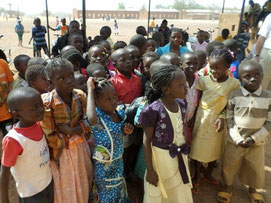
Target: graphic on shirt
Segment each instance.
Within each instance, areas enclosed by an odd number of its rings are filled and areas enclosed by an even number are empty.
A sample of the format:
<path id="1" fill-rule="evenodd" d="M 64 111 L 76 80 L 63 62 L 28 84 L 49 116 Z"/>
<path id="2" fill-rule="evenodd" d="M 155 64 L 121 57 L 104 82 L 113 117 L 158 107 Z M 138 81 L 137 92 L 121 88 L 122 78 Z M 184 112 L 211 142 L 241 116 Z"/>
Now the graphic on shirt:
<path id="1" fill-rule="evenodd" d="M 47 146 L 45 146 L 43 150 L 40 151 L 40 156 L 42 159 L 42 161 L 39 166 L 40 166 L 40 168 L 48 164 L 49 160 L 49 151 Z"/>
<path id="2" fill-rule="evenodd" d="M 110 158 L 110 154 L 108 150 L 104 147 L 100 145 L 97 145 L 96 154 L 96 158 L 97 158 L 101 160 L 109 160 Z"/>

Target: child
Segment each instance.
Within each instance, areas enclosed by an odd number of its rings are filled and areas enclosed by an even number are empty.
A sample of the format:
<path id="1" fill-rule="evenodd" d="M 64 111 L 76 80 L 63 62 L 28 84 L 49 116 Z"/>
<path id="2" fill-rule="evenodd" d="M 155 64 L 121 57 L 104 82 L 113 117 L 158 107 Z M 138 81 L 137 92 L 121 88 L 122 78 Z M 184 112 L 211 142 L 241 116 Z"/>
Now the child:
<path id="1" fill-rule="evenodd" d="M 206 50 L 206 46 L 207 48 L 208 43 L 205 41 L 206 37 L 205 31 L 201 30 L 199 30 L 197 34 L 197 42 L 196 42 L 192 45 L 192 49 L 195 53 L 195 51 L 199 51 L 200 50 L 205 52 Z"/>
<path id="2" fill-rule="evenodd" d="M 143 94 L 144 96 L 146 92 L 145 92 L 150 86 L 150 67 L 154 61 L 160 60 L 159 59 L 159 55 L 154 52 L 148 52 L 144 54 L 142 58 L 143 60 L 143 67 L 142 74 L 143 72 L 142 83 L 143 90 Z"/>
<path id="3" fill-rule="evenodd" d="M 139 121 L 143 127 L 145 133 L 144 138 L 144 147 L 147 170 L 145 177 L 145 191 L 144 202 L 148 203 L 155 202 L 178 202 L 189 203 L 193 202 L 191 191 L 190 176 L 188 165 L 188 148 L 185 142 L 185 138 L 183 132 L 183 125 L 186 105 L 181 99 L 186 98 L 187 90 L 185 75 L 183 71 L 179 67 L 171 65 L 165 65 L 156 70 L 152 76 L 152 84 L 153 90 L 147 94 L 147 98 L 150 105 L 144 107 L 139 117 Z"/>
<path id="4" fill-rule="evenodd" d="M 117 41 L 114 45 L 114 51 L 118 50 L 116 49 L 125 48 L 127 45 L 127 43 L 123 41 Z"/>
<path id="5" fill-rule="evenodd" d="M 118 49 L 117 51 L 113 52 L 112 57 L 113 62 L 115 67 L 117 68 L 117 72 L 115 76 L 110 79 L 114 86 L 116 90 L 118 98 L 118 100 L 125 104 L 130 104 L 136 98 L 141 96 L 142 94 L 142 88 L 141 79 L 132 73 L 132 66 L 131 57 L 130 57 L 128 52 L 124 49 Z"/>
<path id="6" fill-rule="evenodd" d="M 14 90 L 10 93 L 7 100 L 8 106 L 11 111 L 14 118 L 20 120 L 6 136 L 3 141 L 3 150 L 1 171 L 0 180 L 0 201 L 4 203 L 9 202 L 8 197 L 8 187 L 10 172 L 14 178 L 19 196 L 19 202 L 54 202 L 54 196 L 52 176 L 49 164 L 49 150 L 39 122 L 42 120 L 44 114 L 44 110 L 40 94 L 35 89 L 28 87 L 22 87 Z"/>
<path id="7" fill-rule="evenodd" d="M 68 39 L 68 45 L 72 45 L 73 46 L 82 54 L 83 54 L 83 39 L 82 32 L 80 31 L 79 31 L 69 34 Z"/>
<path id="8" fill-rule="evenodd" d="M 111 36 L 111 34 L 112 32 L 110 27 L 108 26 L 103 26 L 100 30 L 100 35 L 102 39 L 108 41 L 110 44 L 112 50 L 114 47 L 114 43 L 110 36 Z"/>
<path id="9" fill-rule="evenodd" d="M 198 71 L 205 67 L 206 65 L 206 52 L 204 51 L 195 51 L 195 53 L 198 59 L 198 66 L 197 71 Z"/>
<path id="10" fill-rule="evenodd" d="M 95 80 L 93 78 L 89 78 L 88 83 L 88 100 L 87 109 L 88 123 L 92 130 L 92 134 L 94 139 L 95 147 L 93 158 L 95 161 L 95 165 L 94 184 L 95 182 L 94 191 L 97 193 L 99 202 L 126 202 L 128 196 L 124 177 L 123 176 L 123 162 L 122 158 L 123 152 L 123 134 L 130 134 L 133 130 L 133 126 L 124 123 L 125 113 L 123 104 L 119 106 L 114 87 L 111 82 L 104 78 L 99 78 Z"/>
<path id="11" fill-rule="evenodd" d="M 25 79 L 25 73 L 27 69 L 27 65 L 29 60 L 30 60 L 30 57 L 26 55 L 23 54 L 16 56 L 14 60 L 14 65 L 17 71 L 19 72 L 18 75 L 17 80 L 16 78 L 13 84 L 13 88 L 11 89 L 15 89 L 21 87 L 25 87 L 29 86 Z"/>
<path id="12" fill-rule="evenodd" d="M 27 67 L 29 67 L 33 65 L 41 65 L 46 66 L 47 65 L 47 61 L 40 57 L 34 57 L 30 59 L 27 64 Z"/>
<path id="13" fill-rule="evenodd" d="M 74 87 L 75 89 L 79 89 L 82 90 L 86 95 L 87 93 L 87 86 L 85 78 L 83 74 L 78 73 L 74 75 L 75 81 Z"/>
<path id="14" fill-rule="evenodd" d="M 68 29 L 69 29 L 68 25 L 66 25 L 66 18 L 61 18 L 61 20 L 60 20 L 62 24 L 63 25 L 57 25 L 55 29 L 49 26 L 50 29 L 54 31 L 59 31 L 60 29 L 61 33 L 61 36 L 63 36 L 68 33 Z"/>
<path id="15" fill-rule="evenodd" d="M 41 94 L 45 93 L 49 91 L 50 87 L 46 72 L 45 66 L 41 65 L 31 65 L 26 71 L 25 76 L 26 80 L 30 87 L 31 87 L 35 89 Z"/>
<path id="16" fill-rule="evenodd" d="M 111 71 L 115 71 L 115 69 L 113 65 L 112 60 L 110 56 L 111 56 L 112 50 L 110 45 L 108 41 L 104 40 L 102 40 L 98 42 L 98 45 L 102 45 L 106 51 L 107 58 L 106 63 L 106 67 Z"/>
<path id="17" fill-rule="evenodd" d="M 88 77 L 93 77 L 97 78 L 100 77 L 105 78 L 109 78 L 109 74 L 108 76 L 105 68 L 105 67 L 98 63 L 90 63 L 87 67 L 87 77 L 90 78 Z"/>
<path id="18" fill-rule="evenodd" d="M 42 48 L 44 52 L 48 57 L 50 56 L 46 41 L 45 36 L 45 35 L 47 32 L 45 27 L 41 25 L 41 21 L 40 18 L 35 18 L 34 21 L 34 25 L 35 25 L 32 29 L 32 36 L 29 42 L 30 45 L 32 39 L 34 38 L 35 47 L 37 52 L 37 56 L 40 57 L 41 55 L 41 48 Z"/>
<path id="19" fill-rule="evenodd" d="M 191 143 L 193 126 L 194 118 L 195 111 L 198 104 L 199 96 L 198 92 L 196 89 L 196 84 L 199 78 L 199 77 L 196 72 L 197 71 L 198 63 L 198 59 L 194 52 L 187 52 L 182 55 L 181 60 L 182 67 L 185 73 L 187 82 L 188 84 L 188 92 L 186 97 L 187 107 L 185 118 L 185 122 L 187 125 L 185 129 L 186 131 L 187 129 L 186 136 L 186 142 L 190 147 Z"/>
<path id="20" fill-rule="evenodd" d="M 143 36 L 143 37 L 147 36 L 147 32 L 145 27 L 143 26 L 138 26 L 136 29 L 136 33 Z"/>
<path id="21" fill-rule="evenodd" d="M 232 185 L 238 170 L 239 172 L 239 178 L 243 184 L 249 186 L 248 193 L 252 202 L 264 202 L 263 197 L 256 190 L 264 187 L 264 156 L 264 145 L 266 142 L 267 137 L 271 131 L 270 115 L 271 93 L 262 89 L 261 84 L 263 76 L 262 68 L 260 64 L 252 60 L 250 61 L 244 61 L 240 64 L 239 69 L 240 78 L 243 84 L 240 90 L 233 91 L 230 95 L 227 107 L 227 121 L 229 133 L 223 159 L 223 177 L 227 187 L 221 192 L 219 192 L 217 197 L 219 202 L 230 202 L 232 194 Z"/>
<path id="22" fill-rule="evenodd" d="M 156 50 L 157 45 L 155 40 L 153 38 L 149 38 L 148 40 L 147 38 L 147 52 L 155 52 Z"/>
<path id="23" fill-rule="evenodd" d="M 111 71 L 107 69 L 106 64 L 107 57 L 106 55 L 106 51 L 104 47 L 100 45 L 95 45 L 91 47 L 88 52 L 90 63 L 98 63 L 102 65 L 102 66 L 106 68 L 107 73 L 112 77 L 115 75 L 115 71 Z"/>
<path id="24" fill-rule="evenodd" d="M 143 36 L 139 34 L 135 35 L 130 39 L 130 45 L 133 45 L 137 47 L 139 51 L 140 57 L 142 57 L 145 53 L 147 49 L 147 41 L 144 36 Z"/>
<path id="25" fill-rule="evenodd" d="M 21 23 L 21 20 L 18 20 L 16 25 L 15 28 L 15 32 L 17 33 L 18 37 L 18 42 L 19 40 L 18 46 L 21 46 L 22 47 L 23 36 L 24 32 L 24 27 Z"/>
<path id="26" fill-rule="evenodd" d="M 160 60 L 164 62 L 165 63 L 172 64 L 170 65 L 180 66 L 180 60 L 179 56 L 175 53 L 171 52 L 170 52 L 163 54 L 160 58 Z"/>
<path id="27" fill-rule="evenodd" d="M 129 45 L 124 48 L 125 51 L 128 51 L 130 59 L 132 60 L 132 69 L 135 75 L 139 77 L 142 77 L 140 66 L 141 58 L 139 50 L 136 46 L 132 45 Z"/>
<path id="28" fill-rule="evenodd" d="M 3 137 L 5 136 L 12 127 L 12 117 L 8 109 L 6 101 L 7 101 L 7 98 L 12 86 L 12 82 L 14 81 L 12 73 L 10 69 L 9 68 L 8 64 L 5 60 L 1 59 L 0 60 L 0 127 Z"/>
<path id="29" fill-rule="evenodd" d="M 47 139 L 50 150 L 51 160 L 50 165 L 51 165 L 55 188 L 55 203 L 70 202 L 88 202 L 92 180 L 92 165 L 89 157 L 90 155 L 90 151 L 84 135 L 90 131 L 83 120 L 86 112 L 86 96 L 82 91 L 74 88 L 74 70 L 72 64 L 65 59 L 59 58 L 52 61 L 47 67 L 49 78 L 54 85 L 55 89 L 49 93 L 47 93 L 42 95 L 45 109 L 45 114 L 42 123 L 42 127 Z"/>
<path id="30" fill-rule="evenodd" d="M 236 40 L 234 39 L 227 39 L 229 40 L 225 40 L 223 43 L 227 49 L 229 49 L 231 52 L 233 57 L 233 61 L 230 67 L 230 76 L 232 76 L 237 79 L 239 79 L 238 66 L 239 68 L 240 63 L 238 59 L 237 60 L 236 55 L 238 51 L 238 44 Z"/>
<path id="31" fill-rule="evenodd" d="M 224 42 L 225 40 L 233 38 L 232 37 L 230 34 L 230 33 L 229 29 L 226 28 L 221 31 L 221 35 L 217 37 L 216 37 L 214 41 Z"/>
<path id="32" fill-rule="evenodd" d="M 198 192 L 199 182 L 199 177 L 200 163 L 208 163 L 208 167 L 203 179 L 207 182 L 214 185 L 219 185 L 218 181 L 212 177 L 212 172 L 216 162 L 221 156 L 223 151 L 224 135 L 225 109 L 229 95 L 232 91 L 238 89 L 240 86 L 237 80 L 228 76 L 227 72 L 233 59 L 230 52 L 225 49 L 219 49 L 212 52 L 209 58 L 209 62 L 211 74 L 200 78 L 199 79 L 196 85 L 196 89 L 200 92 L 201 96 L 196 114 L 196 118 L 193 130 L 193 136 L 190 153 L 190 157 L 195 161 L 195 174 L 193 179 L 194 189 Z"/>
<path id="33" fill-rule="evenodd" d="M 157 47 L 155 48 L 163 47 L 164 45 L 164 35 L 160 32 L 154 32 L 152 36 L 152 37 L 156 42 Z"/>
<path id="34" fill-rule="evenodd" d="M 116 18 L 114 21 L 114 31 L 115 35 L 119 35 L 118 24 Z"/>

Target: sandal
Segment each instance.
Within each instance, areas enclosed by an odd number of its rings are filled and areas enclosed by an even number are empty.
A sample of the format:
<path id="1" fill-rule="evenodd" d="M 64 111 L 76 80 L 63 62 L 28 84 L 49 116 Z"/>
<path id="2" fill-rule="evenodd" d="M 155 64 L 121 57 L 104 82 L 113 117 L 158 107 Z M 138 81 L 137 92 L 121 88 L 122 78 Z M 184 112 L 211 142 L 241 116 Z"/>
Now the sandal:
<path id="1" fill-rule="evenodd" d="M 217 196 L 217 200 L 222 203 L 230 203 L 231 197 L 232 197 L 232 193 L 224 192 L 218 192 Z"/>
<path id="2" fill-rule="evenodd" d="M 199 193 L 199 189 L 200 183 L 199 182 L 197 183 L 193 183 L 192 193 L 197 195 Z"/>
<path id="3" fill-rule="evenodd" d="M 259 203 L 259 201 L 263 203 L 265 202 L 261 194 L 255 192 L 253 193 L 247 192 L 249 197 L 250 197 L 251 203 L 256 203 L 258 201 Z"/>

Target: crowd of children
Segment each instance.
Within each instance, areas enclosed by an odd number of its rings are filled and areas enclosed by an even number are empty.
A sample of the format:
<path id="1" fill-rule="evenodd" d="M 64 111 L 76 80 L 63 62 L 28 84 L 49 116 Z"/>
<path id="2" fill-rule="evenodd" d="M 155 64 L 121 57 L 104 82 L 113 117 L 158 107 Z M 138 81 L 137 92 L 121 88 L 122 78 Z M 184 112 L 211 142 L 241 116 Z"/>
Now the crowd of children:
<path id="1" fill-rule="evenodd" d="M 240 167 L 239 177 L 242 183 L 249 186 L 248 192 L 251 202 L 264 203 L 263 197 L 255 190 L 264 187 L 264 145 L 271 130 L 271 93 L 261 88 L 263 73 L 260 63 L 250 60 L 245 60 L 240 64 L 237 60 L 237 49 L 240 42 L 223 36 L 223 40 L 208 43 L 206 33 L 200 29 L 197 36 L 198 40 L 190 50 L 185 46 L 187 38 L 182 29 L 174 28 L 168 31 L 166 21 L 161 33 L 153 32 L 153 38 L 146 39 L 138 28 L 138 34 L 131 37 L 129 44 L 120 40 L 114 44 L 111 38 L 111 28 L 107 26 L 101 28 L 100 37 L 96 37 L 88 49 L 84 48 L 85 38 L 79 28 L 79 22 L 73 21 L 68 26 L 62 21 L 67 30 L 53 48 L 55 57 L 46 61 L 39 57 L 31 58 L 23 54 L 16 57 L 14 63 L 18 76 L 15 82 L 6 62 L 0 58 L 0 88 L 1 92 L 0 109 L 0 123 L 3 136 L 3 150 L 0 178 L 0 202 L 8 203 L 8 181 L 11 173 L 15 180 L 20 202 L 37 202 L 76 203 L 99 202 L 107 203 L 122 202 L 170 202 L 193 203 L 193 195 L 200 194 L 200 179 L 218 187 L 217 201 L 221 202 L 230 202 L 234 178 Z M 36 18 L 33 34 L 38 50 L 45 48 L 37 38 L 37 33 L 46 32 L 40 24 L 40 20 Z M 137 189 L 142 192 L 135 198 L 129 197 L 129 182 L 137 179 Z M 222 163 L 223 182 L 219 182 L 212 174 L 218 163 Z M 163 45 L 165 33 L 168 32 L 168 43 Z"/>

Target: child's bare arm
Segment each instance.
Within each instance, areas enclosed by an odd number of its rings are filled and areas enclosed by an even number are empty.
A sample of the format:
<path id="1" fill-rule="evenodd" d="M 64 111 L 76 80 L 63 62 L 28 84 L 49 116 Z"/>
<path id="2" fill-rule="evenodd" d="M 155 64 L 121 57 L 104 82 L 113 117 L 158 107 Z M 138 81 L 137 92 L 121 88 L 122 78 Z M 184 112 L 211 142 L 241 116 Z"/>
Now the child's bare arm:
<path id="1" fill-rule="evenodd" d="M 154 131 L 154 127 L 145 127 L 144 130 L 144 138 L 143 142 L 144 146 L 144 150 L 146 162 L 146 166 L 147 170 L 146 179 L 149 183 L 154 185 L 157 186 L 158 182 L 158 176 L 156 172 L 154 171 L 152 163 L 152 153 L 151 146 L 152 138 Z"/>
<path id="2" fill-rule="evenodd" d="M 29 44 L 30 44 L 33 38 L 33 35 L 30 39 Z"/>
<path id="3" fill-rule="evenodd" d="M 98 121 L 98 118 L 96 113 L 94 97 L 94 88 L 95 90 L 94 82 L 95 82 L 94 78 L 90 77 L 87 82 L 88 89 L 87 106 L 87 110 L 88 120 L 91 126 L 92 125 L 96 125 Z"/>
<path id="4" fill-rule="evenodd" d="M 8 192 L 8 186 L 10 174 L 10 167 L 6 167 L 2 165 L 1 167 L 0 178 L 0 202 L 7 203 L 9 203 Z"/>

